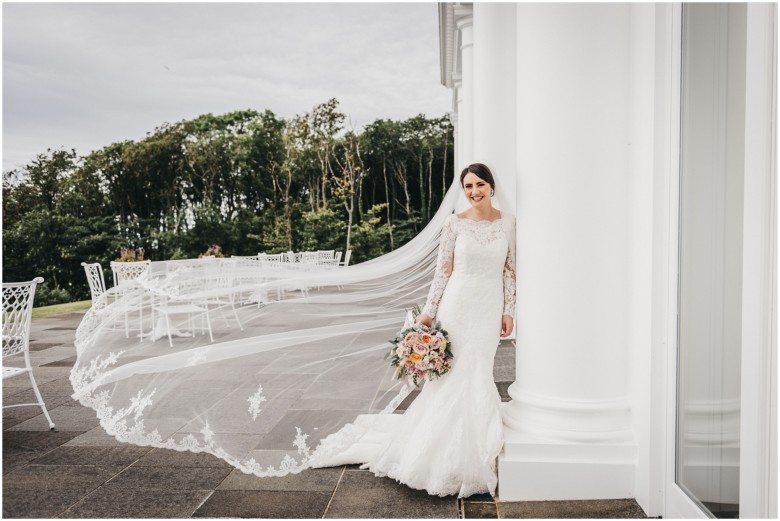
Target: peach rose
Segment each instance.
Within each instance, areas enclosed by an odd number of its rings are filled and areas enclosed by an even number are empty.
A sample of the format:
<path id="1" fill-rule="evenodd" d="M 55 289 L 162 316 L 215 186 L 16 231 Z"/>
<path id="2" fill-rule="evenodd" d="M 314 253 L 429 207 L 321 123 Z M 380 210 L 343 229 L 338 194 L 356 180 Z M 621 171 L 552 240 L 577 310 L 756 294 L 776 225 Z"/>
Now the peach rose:
<path id="1" fill-rule="evenodd" d="M 414 352 L 423 355 L 427 354 L 430 350 L 428 346 L 420 343 L 416 343 L 414 346 Z"/>
<path id="2" fill-rule="evenodd" d="M 412 352 L 409 358 L 409 360 L 410 360 L 414 363 L 416 363 L 422 360 L 422 355 L 416 352 Z"/>
<path id="3" fill-rule="evenodd" d="M 421 336 L 421 340 L 423 344 L 429 345 L 430 344 L 432 340 L 432 336 L 430 334 L 424 333 Z"/>

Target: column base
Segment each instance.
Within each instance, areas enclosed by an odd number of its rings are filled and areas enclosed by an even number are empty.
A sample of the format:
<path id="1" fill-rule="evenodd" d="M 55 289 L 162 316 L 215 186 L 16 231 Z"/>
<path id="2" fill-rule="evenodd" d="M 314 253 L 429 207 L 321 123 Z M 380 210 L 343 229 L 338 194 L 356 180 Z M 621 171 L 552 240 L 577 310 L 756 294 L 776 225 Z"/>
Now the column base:
<path id="1" fill-rule="evenodd" d="M 505 429 L 505 449 L 499 457 L 498 472 L 499 477 L 498 496 L 501 501 L 576 500 L 589 499 L 618 499 L 634 497 L 634 481 L 637 451 L 636 444 L 629 442 L 575 442 L 535 438 L 527 434 Z"/>

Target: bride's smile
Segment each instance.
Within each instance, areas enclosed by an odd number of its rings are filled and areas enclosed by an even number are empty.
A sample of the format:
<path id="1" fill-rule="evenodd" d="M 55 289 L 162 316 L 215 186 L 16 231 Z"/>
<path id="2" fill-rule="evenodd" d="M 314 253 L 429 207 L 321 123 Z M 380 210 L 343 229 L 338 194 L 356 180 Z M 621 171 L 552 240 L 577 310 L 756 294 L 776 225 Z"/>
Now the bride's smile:
<path id="1" fill-rule="evenodd" d="M 463 189 L 470 203 L 473 207 L 478 208 L 486 204 L 489 205 L 490 193 L 492 188 L 491 185 L 473 173 L 469 172 L 464 178 Z"/>

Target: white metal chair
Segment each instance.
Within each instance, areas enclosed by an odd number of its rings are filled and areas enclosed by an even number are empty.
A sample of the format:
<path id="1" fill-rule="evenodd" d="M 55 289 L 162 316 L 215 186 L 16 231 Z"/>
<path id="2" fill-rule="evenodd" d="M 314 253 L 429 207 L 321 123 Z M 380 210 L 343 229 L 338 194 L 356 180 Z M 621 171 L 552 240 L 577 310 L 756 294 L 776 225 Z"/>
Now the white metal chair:
<path id="1" fill-rule="evenodd" d="M 84 267 L 91 295 L 92 307 L 97 312 L 103 312 L 110 303 L 109 297 L 116 299 L 118 295 L 112 291 L 106 289 L 104 274 L 100 263 L 87 263 L 83 262 L 80 264 Z M 129 337 L 129 328 L 127 311 L 124 312 L 124 325 L 126 337 Z M 111 309 L 117 311 L 116 307 Z"/>
<path id="2" fill-rule="evenodd" d="M 331 257 L 325 260 L 321 259 L 319 263 L 321 265 L 331 267 L 337 267 L 341 265 L 341 261 L 342 253 L 341 251 L 335 251 Z"/>
<path id="3" fill-rule="evenodd" d="M 335 250 L 318 250 L 317 252 L 319 264 L 326 265 L 332 265 L 335 258 L 335 254 L 336 254 Z"/>
<path id="4" fill-rule="evenodd" d="M 254 303 L 259 308 L 261 304 L 268 301 L 267 291 L 258 291 L 256 287 L 262 280 L 262 269 L 263 263 L 261 259 L 262 254 L 251 256 L 238 256 L 234 255 L 229 258 L 236 260 L 236 268 L 239 273 L 235 278 L 235 283 L 237 287 L 237 295 L 240 304 L 247 304 Z"/>
<path id="5" fill-rule="evenodd" d="M 343 263 L 342 262 L 341 266 L 347 266 L 349 263 L 351 258 L 352 250 L 350 249 L 351 250 L 347 250 L 345 255 Z"/>
<path id="6" fill-rule="evenodd" d="M 157 331 L 158 326 L 157 319 L 161 319 L 171 348 L 173 347 L 172 336 L 183 336 L 172 326 L 171 317 L 184 315 L 190 325 L 193 337 L 195 333 L 194 316 L 201 315 L 201 332 L 208 331 L 211 342 L 213 343 L 213 335 L 207 299 L 202 296 L 206 283 L 204 279 L 190 276 L 191 272 L 178 281 L 175 273 L 171 279 L 171 293 L 162 295 L 152 305 L 152 316 L 153 330 L 151 334 L 153 341 L 163 335 Z"/>
<path id="7" fill-rule="evenodd" d="M 295 255 L 300 255 L 299 260 L 301 264 L 311 265 L 315 265 L 319 263 L 320 258 L 318 252 L 310 252 L 302 252 Z"/>
<path id="8" fill-rule="evenodd" d="M 207 307 L 198 305 L 191 302 L 182 302 L 169 298 L 165 298 L 160 303 L 153 306 L 153 317 L 155 313 L 164 318 L 165 333 L 169 341 L 169 346 L 173 348 L 172 336 L 194 336 L 195 330 L 193 316 L 198 315 L 205 316 L 206 324 L 205 330 L 208 330 L 211 342 L 213 343 L 213 334 L 211 326 L 209 313 Z M 172 317 L 177 316 L 186 315 L 187 319 L 191 326 L 192 333 L 187 335 L 182 335 L 171 323 Z M 152 339 L 156 341 L 158 332 L 152 332 Z M 205 329 L 201 327 L 202 332 Z"/>
<path id="9" fill-rule="evenodd" d="M 151 260 L 143 260 L 145 261 L 129 262 L 110 261 L 114 283 L 114 287 L 107 291 L 116 298 L 119 298 L 128 291 L 133 291 L 137 286 L 135 281 L 144 279 L 151 276 Z M 143 325 L 143 311 L 144 307 L 143 302 L 138 306 L 139 316 L 139 326 L 138 326 L 140 341 L 143 341 L 144 336 Z M 128 338 L 130 328 L 128 322 L 128 315 L 125 311 L 125 334 Z"/>
<path id="10" fill-rule="evenodd" d="M 258 257 L 261 263 L 276 264 L 284 262 L 287 262 L 287 253 L 272 254 L 258 253 Z"/>
<path id="11" fill-rule="evenodd" d="M 229 306 L 236 321 L 238 323 L 239 329 L 243 331 L 243 327 L 235 307 L 237 296 L 239 289 L 236 285 L 236 270 L 238 266 L 238 259 L 220 259 L 217 271 L 217 278 L 211 286 L 219 292 L 217 296 L 213 297 L 208 297 L 205 302 L 207 306 L 214 305 L 222 314 L 227 325 L 228 323 L 227 316 L 224 309 Z"/>
<path id="12" fill-rule="evenodd" d="M 2 288 L 2 376 L 3 380 L 15 376 L 28 373 L 37 402 L 33 403 L 6 405 L 2 408 L 28 406 L 40 406 L 51 429 L 55 428 L 35 381 L 29 357 L 29 338 L 31 322 L 31 313 L 37 284 L 43 282 L 43 278 L 38 277 L 29 282 L 17 283 L 3 283 Z M 23 353 L 25 367 L 11 366 L 5 366 L 6 358 Z"/>
<path id="13" fill-rule="evenodd" d="M 145 261 L 133 262 L 125 262 L 111 261 L 110 264 L 113 275 L 114 282 L 114 286 L 117 287 L 140 278 L 148 277 L 151 273 L 151 260 L 143 260 Z"/>
<path id="14" fill-rule="evenodd" d="M 107 292 L 106 290 L 104 274 L 100 263 L 90 263 L 82 262 L 81 264 L 84 268 L 86 273 L 87 279 L 91 294 L 92 305 L 95 306 L 101 305 L 100 297 Z"/>

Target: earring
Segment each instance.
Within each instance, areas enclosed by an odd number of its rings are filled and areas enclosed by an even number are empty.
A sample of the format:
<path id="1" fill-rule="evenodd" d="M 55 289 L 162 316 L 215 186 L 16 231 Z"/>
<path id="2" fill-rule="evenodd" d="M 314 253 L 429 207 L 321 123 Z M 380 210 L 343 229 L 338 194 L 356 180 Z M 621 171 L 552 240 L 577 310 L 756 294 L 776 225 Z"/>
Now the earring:
<path id="1" fill-rule="evenodd" d="M 491 197 L 493 197 L 495 193 L 495 190 L 491 190 Z"/>

